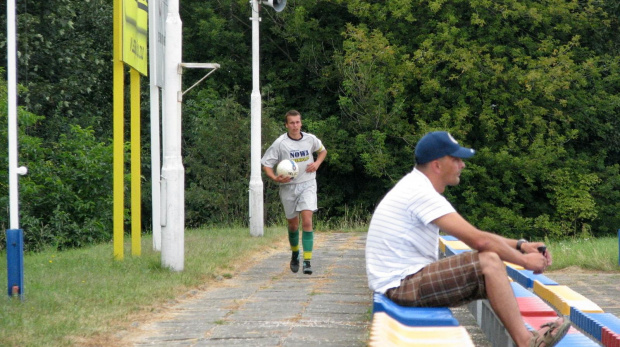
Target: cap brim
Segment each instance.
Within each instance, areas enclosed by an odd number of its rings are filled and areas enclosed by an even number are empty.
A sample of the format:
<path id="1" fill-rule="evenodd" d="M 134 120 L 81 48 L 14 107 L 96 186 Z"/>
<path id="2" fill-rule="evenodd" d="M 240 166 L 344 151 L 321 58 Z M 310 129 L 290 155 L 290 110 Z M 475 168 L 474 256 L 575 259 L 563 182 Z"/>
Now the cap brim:
<path id="1" fill-rule="evenodd" d="M 470 148 L 460 147 L 458 150 L 453 153 L 450 154 L 451 156 L 461 158 L 468 158 L 472 157 L 475 153 L 475 150 Z"/>

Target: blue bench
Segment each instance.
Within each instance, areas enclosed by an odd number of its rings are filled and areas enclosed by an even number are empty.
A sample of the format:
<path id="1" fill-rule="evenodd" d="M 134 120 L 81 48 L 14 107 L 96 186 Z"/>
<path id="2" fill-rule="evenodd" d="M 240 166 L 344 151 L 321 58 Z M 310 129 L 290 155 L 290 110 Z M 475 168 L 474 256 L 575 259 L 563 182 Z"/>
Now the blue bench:
<path id="1" fill-rule="evenodd" d="M 452 314 L 449 308 L 445 307 L 406 307 L 398 305 L 382 294 L 374 293 L 373 302 L 373 313 L 384 312 L 402 324 L 409 326 L 460 326 L 459 322 Z"/>
<path id="2" fill-rule="evenodd" d="M 571 322 L 602 343 L 602 331 L 605 326 L 611 331 L 615 333 L 620 333 L 620 318 L 610 313 L 593 313 L 583 312 L 577 308 L 571 307 L 570 316 Z"/>
<path id="3" fill-rule="evenodd" d="M 516 269 L 508 265 L 507 264 L 506 269 L 508 276 L 512 278 L 516 282 L 517 282 L 526 288 L 533 288 L 534 284 L 534 281 L 538 281 L 542 284 L 547 285 L 558 285 L 558 283 L 552 280 L 544 275 L 540 274 L 534 274 L 534 272 L 530 270 L 520 269 Z"/>

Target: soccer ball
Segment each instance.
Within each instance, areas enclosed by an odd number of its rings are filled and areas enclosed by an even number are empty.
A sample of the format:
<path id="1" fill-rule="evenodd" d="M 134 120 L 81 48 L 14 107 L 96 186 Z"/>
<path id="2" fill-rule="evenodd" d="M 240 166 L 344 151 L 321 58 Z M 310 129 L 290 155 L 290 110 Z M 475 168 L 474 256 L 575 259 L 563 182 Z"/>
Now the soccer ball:
<path id="1" fill-rule="evenodd" d="M 276 175 L 279 176 L 281 175 L 293 179 L 298 175 L 299 169 L 298 165 L 292 160 L 288 159 L 285 159 L 278 163 L 276 170 Z"/>

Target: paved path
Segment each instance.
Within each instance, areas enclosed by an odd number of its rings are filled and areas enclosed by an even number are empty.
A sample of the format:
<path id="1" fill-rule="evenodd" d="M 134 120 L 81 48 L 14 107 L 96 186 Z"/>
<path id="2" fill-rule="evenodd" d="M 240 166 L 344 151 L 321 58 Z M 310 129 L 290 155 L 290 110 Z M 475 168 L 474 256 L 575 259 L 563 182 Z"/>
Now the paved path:
<path id="1" fill-rule="evenodd" d="M 372 294 L 367 286 L 364 257 L 365 233 L 316 233 L 312 275 L 292 274 L 288 267 L 290 253 L 285 247 L 259 260 L 245 271 L 229 279 L 224 279 L 215 285 L 196 291 L 169 309 L 164 318 L 140 325 L 121 338 L 123 346 L 276 346 L 280 347 L 299 346 L 366 346 L 369 335 L 372 301 Z M 593 301 L 606 311 L 620 317 L 620 273 L 594 273 L 576 269 L 569 269 L 545 274 L 550 278 L 569 287 Z M 491 346 L 467 309 L 463 307 L 452 309 L 455 316 L 468 331 L 477 347 Z"/>
<path id="2" fill-rule="evenodd" d="M 183 300 L 173 307 L 165 319 L 140 326 L 123 340 L 123 345 L 132 346 L 365 346 L 368 338 L 371 313 L 372 295 L 367 286 L 364 257 L 365 233 L 316 233 L 312 265 L 314 271 L 313 275 L 304 275 L 301 270 L 295 275 L 288 267 L 291 252 L 284 249 L 263 259 L 248 270 L 210 289 L 197 292 L 190 300 Z"/>

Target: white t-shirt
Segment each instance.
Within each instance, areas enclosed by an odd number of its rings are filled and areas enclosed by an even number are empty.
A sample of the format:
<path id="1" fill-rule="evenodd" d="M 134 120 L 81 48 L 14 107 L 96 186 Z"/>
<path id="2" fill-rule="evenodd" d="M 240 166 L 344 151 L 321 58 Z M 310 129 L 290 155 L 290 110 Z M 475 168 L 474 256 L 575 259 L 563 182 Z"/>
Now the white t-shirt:
<path id="1" fill-rule="evenodd" d="M 438 260 L 438 237 L 439 227 L 431 222 L 442 216 L 456 211 L 452 205 L 440 194 L 435 190 L 430 181 L 423 173 L 415 169 L 400 180 L 386 195 L 375 210 L 369 226 L 366 244 L 366 268 L 370 290 L 384 294 L 388 289 L 400 286 L 401 279 L 420 270 L 427 265 Z"/>
<path id="2" fill-rule="evenodd" d="M 266 167 L 275 168 L 280 161 L 286 159 L 291 159 L 295 161 L 299 167 L 299 171 L 297 176 L 287 184 L 296 184 L 315 179 L 317 172 L 306 172 L 307 165 L 315 161 L 312 153 L 317 152 L 321 152 L 325 149 L 322 143 L 315 135 L 303 132 L 301 132 L 302 137 L 298 140 L 290 138 L 286 133 L 277 138 L 266 151 L 261 160 L 261 164 Z"/>

